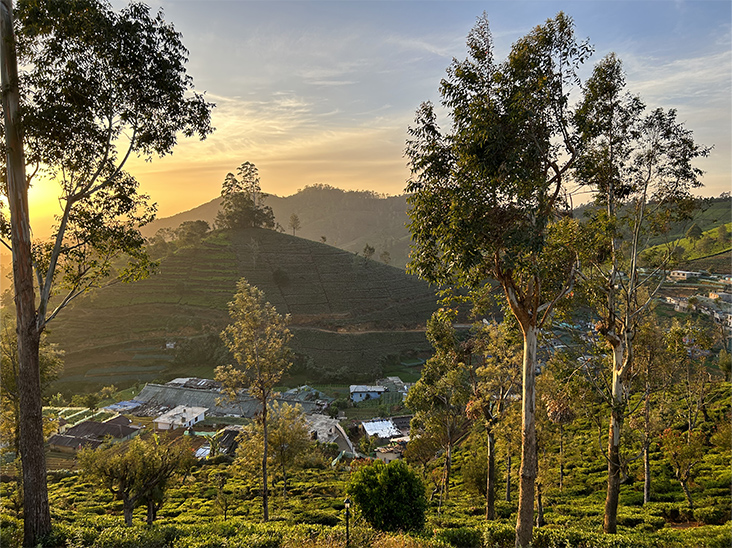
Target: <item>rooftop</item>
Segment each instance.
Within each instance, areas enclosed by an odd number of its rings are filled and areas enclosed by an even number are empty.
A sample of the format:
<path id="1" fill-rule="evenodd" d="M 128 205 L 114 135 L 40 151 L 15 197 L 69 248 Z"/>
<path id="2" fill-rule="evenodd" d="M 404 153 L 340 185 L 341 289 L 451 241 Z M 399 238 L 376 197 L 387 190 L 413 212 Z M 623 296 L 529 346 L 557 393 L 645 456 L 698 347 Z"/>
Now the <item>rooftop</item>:
<path id="1" fill-rule="evenodd" d="M 375 420 L 365 421 L 362 422 L 363 427 L 369 436 L 376 435 L 380 438 L 386 438 L 399 437 L 403 435 L 402 433 L 394 424 L 390 419 L 373 419 Z"/>
<path id="2" fill-rule="evenodd" d="M 350 385 L 349 391 L 352 394 L 356 392 L 384 392 L 388 390 L 385 387 L 376 385 Z"/>
<path id="3" fill-rule="evenodd" d="M 204 407 L 195 407 L 179 405 L 156 418 L 154 422 L 165 422 L 182 425 L 206 412 L 208 409 Z"/>

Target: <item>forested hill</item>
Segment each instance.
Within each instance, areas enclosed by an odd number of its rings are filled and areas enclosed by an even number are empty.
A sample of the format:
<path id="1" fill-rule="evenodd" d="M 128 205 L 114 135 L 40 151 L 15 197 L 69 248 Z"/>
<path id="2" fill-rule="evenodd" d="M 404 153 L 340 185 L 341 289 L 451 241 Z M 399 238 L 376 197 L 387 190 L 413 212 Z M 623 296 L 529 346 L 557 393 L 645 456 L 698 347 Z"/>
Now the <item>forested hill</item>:
<path id="1" fill-rule="evenodd" d="M 214 366 L 227 360 L 217 335 L 228 322 L 227 305 L 234 293 L 237 280 L 243 277 L 264 291 L 268 300 L 283 314 L 291 314 L 294 337 L 291 346 L 299 356 L 294 372 L 300 381 L 346 380 L 374 380 L 385 358 L 430 350 L 422 329 L 436 307 L 435 293 L 427 284 L 399 269 L 327 245 L 271 230 L 247 229 L 232 231 L 215 231 L 195 245 L 181 248 L 162 258 L 158 274 L 134 284 L 118 284 L 97 290 L 76 302 L 53 323 L 50 338 L 66 351 L 65 370 L 60 385 L 121 385 L 187 375 L 212 376 Z"/>
<path id="2" fill-rule="evenodd" d="M 289 224 L 290 217 L 294 214 L 298 216 L 301 226 L 294 235 L 321 243 L 324 236 L 326 243 L 344 250 L 361 253 L 367 244 L 375 248 L 374 258 L 378 258 L 386 251 L 389 255 L 389 264 L 404 269 L 408 259 L 410 237 L 406 225 L 408 221 L 406 195 L 387 197 L 368 191 L 347 191 L 324 185 L 312 185 L 289 197 L 268 196 L 265 203 L 272 207 L 276 220 L 288 233 L 293 234 Z M 222 199 L 217 198 L 193 209 L 169 217 L 158 219 L 143 229 L 144 236 L 151 237 L 161 228 L 176 228 L 185 221 L 204 220 L 213 225 Z"/>
<path id="3" fill-rule="evenodd" d="M 697 224 L 703 232 L 716 228 L 721 225 L 732 222 L 732 200 L 727 192 L 718 197 L 714 198 L 700 198 L 698 204 L 699 208 L 695 211 L 692 219 L 686 221 L 673 223 L 668 233 L 650 240 L 647 245 L 652 246 L 682 238 L 684 237 L 687 231 L 693 224 Z M 574 209 L 574 215 L 579 219 L 585 219 L 588 215 L 590 210 L 595 207 L 593 204 L 586 204 Z"/>

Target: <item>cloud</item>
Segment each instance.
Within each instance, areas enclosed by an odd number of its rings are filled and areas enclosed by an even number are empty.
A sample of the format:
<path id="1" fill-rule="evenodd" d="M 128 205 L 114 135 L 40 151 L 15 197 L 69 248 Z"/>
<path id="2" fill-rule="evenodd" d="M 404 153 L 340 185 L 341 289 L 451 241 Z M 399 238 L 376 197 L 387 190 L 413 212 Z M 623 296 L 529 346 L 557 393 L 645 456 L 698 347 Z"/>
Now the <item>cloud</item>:
<path id="1" fill-rule="evenodd" d="M 704 56 L 666 61 L 651 57 L 623 56 L 629 80 L 633 82 L 633 90 L 648 100 L 661 103 L 693 101 L 705 97 L 728 102 L 730 93 L 732 53 L 728 50 Z"/>

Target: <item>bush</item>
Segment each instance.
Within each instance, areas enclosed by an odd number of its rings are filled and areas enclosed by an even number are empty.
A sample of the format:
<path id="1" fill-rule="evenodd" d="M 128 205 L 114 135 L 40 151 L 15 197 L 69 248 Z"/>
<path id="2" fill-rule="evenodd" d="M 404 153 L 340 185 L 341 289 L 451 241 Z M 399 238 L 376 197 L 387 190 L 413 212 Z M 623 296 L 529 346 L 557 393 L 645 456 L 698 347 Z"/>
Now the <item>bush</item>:
<path id="1" fill-rule="evenodd" d="M 306 511 L 298 519 L 299 522 L 307 524 L 317 524 L 329 526 L 334 526 L 340 523 L 339 517 L 331 513 L 323 511 Z"/>
<path id="2" fill-rule="evenodd" d="M 729 508 L 725 508 L 724 506 L 714 506 L 710 507 L 696 508 L 693 512 L 693 518 L 697 521 L 707 525 L 720 525 L 729 519 Z"/>
<path id="3" fill-rule="evenodd" d="M 23 521 L 4 514 L 0 514 L 0 546 L 20 546 L 23 536 Z"/>
<path id="4" fill-rule="evenodd" d="M 371 464 L 361 467 L 352 474 L 347 490 L 369 524 L 376 529 L 382 531 L 412 531 L 419 530 L 424 526 L 427 503 L 423 481 L 404 461 L 395 461 L 387 465 L 380 461 L 376 461 Z"/>
<path id="5" fill-rule="evenodd" d="M 637 536 L 617 534 L 613 535 L 570 529 L 561 529 L 542 528 L 534 530 L 532 548 L 639 548 L 649 545 Z"/>
<path id="6" fill-rule="evenodd" d="M 444 541 L 456 548 L 480 548 L 482 544 L 481 539 L 482 536 L 480 531 L 476 529 L 467 527 L 461 527 L 459 528 L 438 530 L 435 535 L 436 539 Z"/>
<path id="7" fill-rule="evenodd" d="M 483 533 L 483 545 L 487 548 L 512 548 L 515 543 L 515 530 L 513 526 L 501 523 L 492 522 L 485 525 Z"/>

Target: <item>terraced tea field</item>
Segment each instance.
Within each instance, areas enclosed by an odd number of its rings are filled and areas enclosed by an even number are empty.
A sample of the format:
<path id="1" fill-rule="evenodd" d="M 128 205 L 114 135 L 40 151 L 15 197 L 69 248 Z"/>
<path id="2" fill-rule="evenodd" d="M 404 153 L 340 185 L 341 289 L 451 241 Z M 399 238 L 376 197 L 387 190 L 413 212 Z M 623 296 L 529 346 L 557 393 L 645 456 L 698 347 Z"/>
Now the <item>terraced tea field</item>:
<path id="1" fill-rule="evenodd" d="M 307 364 L 296 375 L 310 382 L 343 378 L 371 381 L 388 359 L 430 351 L 424 336 L 424 325 L 436 306 L 435 293 L 428 285 L 396 268 L 324 244 L 268 230 L 253 229 L 233 232 L 217 232 L 198 245 L 182 249 L 162 260 L 157 275 L 132 284 L 115 284 L 90 293 L 61 314 L 50 330 L 50 338 L 66 351 L 64 374 L 57 386 L 59 390 L 95 389 L 108 384 L 123 386 L 186 375 L 212 376 L 215 364 L 206 360 L 180 365 L 174 346 L 220 331 L 228 322 L 227 305 L 241 276 L 261 289 L 280 313 L 292 315 L 293 348 Z"/>

